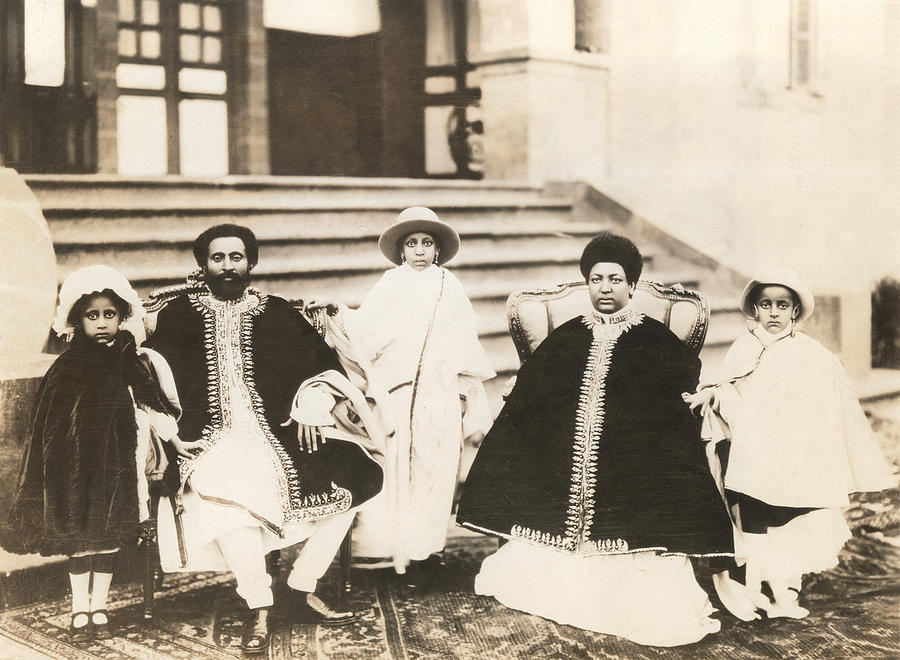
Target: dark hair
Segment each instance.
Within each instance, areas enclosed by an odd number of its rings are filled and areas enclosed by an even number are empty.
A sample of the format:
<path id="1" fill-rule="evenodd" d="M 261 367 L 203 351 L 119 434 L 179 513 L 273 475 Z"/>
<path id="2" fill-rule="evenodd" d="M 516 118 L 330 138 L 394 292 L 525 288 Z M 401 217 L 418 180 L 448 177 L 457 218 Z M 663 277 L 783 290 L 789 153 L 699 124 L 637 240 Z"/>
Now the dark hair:
<path id="1" fill-rule="evenodd" d="M 258 243 L 255 235 L 248 227 L 232 224 L 221 224 L 210 227 L 197 236 L 193 244 L 193 253 L 198 266 L 202 267 L 206 265 L 210 243 L 217 238 L 230 237 L 237 237 L 243 242 L 249 264 L 254 267 L 258 261 Z"/>
<path id="2" fill-rule="evenodd" d="M 798 308 L 802 307 L 798 294 L 791 288 L 779 283 L 758 283 L 752 288 L 748 299 L 751 301 L 752 305 L 756 305 L 759 299 L 761 290 L 768 286 L 779 286 L 789 291 L 791 295 L 793 305 Z"/>
<path id="3" fill-rule="evenodd" d="M 131 305 L 110 289 L 104 289 L 103 291 L 90 293 L 82 295 L 72 306 L 67 316 L 67 323 L 72 326 L 79 332 L 80 326 L 80 320 L 92 299 L 101 295 L 109 298 L 118 312 L 122 321 L 127 320 L 132 314 Z"/>
<path id="4" fill-rule="evenodd" d="M 618 263 L 623 267 L 628 284 L 633 284 L 639 280 L 642 270 L 643 263 L 641 254 L 637 247 L 628 238 L 606 231 L 600 233 L 589 242 L 583 251 L 580 261 L 580 270 L 586 281 L 592 268 L 596 263 L 603 262 Z"/>

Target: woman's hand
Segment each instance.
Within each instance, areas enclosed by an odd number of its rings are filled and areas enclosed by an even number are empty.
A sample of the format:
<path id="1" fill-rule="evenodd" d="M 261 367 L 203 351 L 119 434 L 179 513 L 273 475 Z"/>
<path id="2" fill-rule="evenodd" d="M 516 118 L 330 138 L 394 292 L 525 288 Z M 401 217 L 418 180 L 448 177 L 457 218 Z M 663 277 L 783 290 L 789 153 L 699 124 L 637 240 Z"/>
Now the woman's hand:
<path id="1" fill-rule="evenodd" d="M 705 414 L 711 407 L 715 409 L 717 404 L 714 386 L 704 389 L 694 394 L 686 392 L 682 393 L 682 399 L 688 404 L 691 411 L 694 411 L 697 407 L 701 407 L 701 413 Z"/>
<path id="2" fill-rule="evenodd" d="M 168 440 L 175 449 L 178 455 L 187 458 L 194 458 L 199 450 L 203 448 L 204 444 L 203 440 L 191 441 L 184 441 L 179 438 L 177 434 Z"/>
<path id="3" fill-rule="evenodd" d="M 322 431 L 322 427 L 302 424 L 298 424 L 298 429 L 297 434 L 301 449 L 307 451 L 307 453 L 312 453 L 318 450 L 320 446 L 326 444 L 326 439 Z"/>

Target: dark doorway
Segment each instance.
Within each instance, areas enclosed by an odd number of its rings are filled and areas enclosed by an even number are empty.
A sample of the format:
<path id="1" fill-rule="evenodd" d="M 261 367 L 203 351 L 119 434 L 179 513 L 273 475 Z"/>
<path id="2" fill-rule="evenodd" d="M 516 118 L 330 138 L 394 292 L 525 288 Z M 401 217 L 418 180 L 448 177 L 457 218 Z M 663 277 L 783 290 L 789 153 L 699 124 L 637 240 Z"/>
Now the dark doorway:
<path id="1" fill-rule="evenodd" d="M 377 176 L 381 174 L 380 156 L 382 151 L 380 33 L 349 38 L 308 34 L 270 29 L 267 33 L 268 51 L 271 172 L 277 175 L 310 175 Z"/>

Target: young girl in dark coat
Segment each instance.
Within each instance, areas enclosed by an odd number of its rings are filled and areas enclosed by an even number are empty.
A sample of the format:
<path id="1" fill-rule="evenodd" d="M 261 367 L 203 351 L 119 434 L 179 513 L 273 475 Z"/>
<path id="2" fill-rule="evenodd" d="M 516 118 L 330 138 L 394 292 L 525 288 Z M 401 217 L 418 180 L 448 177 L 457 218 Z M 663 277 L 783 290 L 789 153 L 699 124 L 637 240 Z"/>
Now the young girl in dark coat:
<path id="1" fill-rule="evenodd" d="M 159 382 L 171 380 L 171 373 L 161 356 L 137 347 L 134 335 L 122 326 L 130 319 L 141 336 L 143 311 L 139 298 L 125 278 L 114 269 L 104 266 L 92 266 L 72 273 L 62 285 L 54 330 L 71 341 L 71 347 L 56 360 L 41 382 L 34 405 L 33 416 L 12 504 L 2 535 L 2 545 L 11 552 L 69 556 L 68 569 L 72 595 L 71 639 L 78 642 L 112 635 L 105 607 L 117 549 L 136 540 L 141 513 L 146 516 L 145 458 L 149 432 L 166 441 L 177 434 L 178 403 L 173 390 L 164 395 Z"/>

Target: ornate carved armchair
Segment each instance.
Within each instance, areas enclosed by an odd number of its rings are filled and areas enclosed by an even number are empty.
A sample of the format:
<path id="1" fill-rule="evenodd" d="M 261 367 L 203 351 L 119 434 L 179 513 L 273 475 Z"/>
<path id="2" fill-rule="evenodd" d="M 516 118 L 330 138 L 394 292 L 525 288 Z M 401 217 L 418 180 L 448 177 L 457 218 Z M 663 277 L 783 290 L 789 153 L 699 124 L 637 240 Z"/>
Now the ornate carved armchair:
<path id="1" fill-rule="evenodd" d="M 554 328 L 574 317 L 589 312 L 591 308 L 586 282 L 580 281 L 561 284 L 550 288 L 519 291 L 511 294 L 507 302 L 507 316 L 509 329 L 521 363 L 529 356 Z M 632 302 L 634 309 L 660 321 L 698 354 L 705 340 L 709 319 L 709 305 L 705 296 L 701 293 L 676 285 L 669 287 L 651 280 L 639 280 Z"/>

